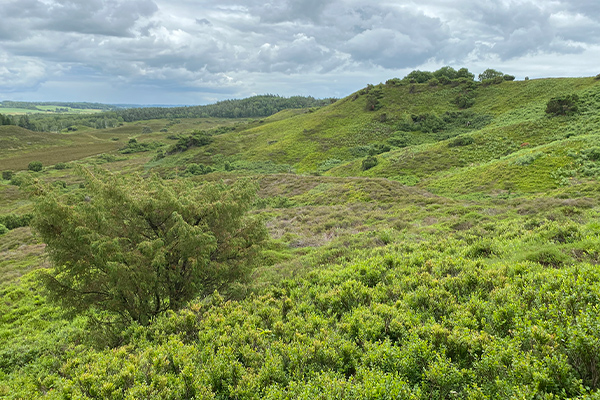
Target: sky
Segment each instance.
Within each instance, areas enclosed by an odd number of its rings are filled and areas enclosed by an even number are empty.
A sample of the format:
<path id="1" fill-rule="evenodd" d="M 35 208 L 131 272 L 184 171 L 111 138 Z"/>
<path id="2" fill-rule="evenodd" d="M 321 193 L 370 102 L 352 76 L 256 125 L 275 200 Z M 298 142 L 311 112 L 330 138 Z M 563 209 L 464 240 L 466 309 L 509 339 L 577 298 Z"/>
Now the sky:
<path id="1" fill-rule="evenodd" d="M 596 76 L 600 71 L 600 0 L 422 0 L 418 1 L 294 0 L 0 0 L 0 100 L 41 101 L 81 101 L 117 104 L 207 104 L 226 99 L 243 98 L 258 94 L 307 95 L 319 98 L 344 97 L 366 86 L 404 75 L 416 69 L 433 71 L 443 66 L 466 67 L 476 75 L 489 68 L 523 78 Z"/>

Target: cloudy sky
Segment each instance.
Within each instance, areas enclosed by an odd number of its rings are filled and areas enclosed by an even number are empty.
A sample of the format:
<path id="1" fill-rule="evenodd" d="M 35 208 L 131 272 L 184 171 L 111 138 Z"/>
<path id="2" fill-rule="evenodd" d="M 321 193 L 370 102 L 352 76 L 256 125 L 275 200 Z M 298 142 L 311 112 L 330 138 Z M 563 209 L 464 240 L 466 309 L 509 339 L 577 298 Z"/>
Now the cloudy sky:
<path id="1" fill-rule="evenodd" d="M 442 66 L 466 67 L 476 75 L 487 68 L 497 69 L 521 79 L 525 77 L 593 76 L 600 73 L 600 0 L 422 0 L 418 1 L 310 0 L 0 0 L 0 100 L 51 101 L 79 101 L 148 104 L 204 104 L 230 98 L 244 98 L 255 94 L 308 95 L 319 97 L 343 97 L 371 83 L 378 83 L 393 77 L 402 77 L 413 69 L 434 70 Z"/>

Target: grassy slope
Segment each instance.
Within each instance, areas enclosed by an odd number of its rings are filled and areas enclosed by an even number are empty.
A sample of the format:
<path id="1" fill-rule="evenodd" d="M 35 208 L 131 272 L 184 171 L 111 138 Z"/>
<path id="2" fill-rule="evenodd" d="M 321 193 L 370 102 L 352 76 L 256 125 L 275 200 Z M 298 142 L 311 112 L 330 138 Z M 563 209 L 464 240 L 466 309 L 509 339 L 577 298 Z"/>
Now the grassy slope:
<path id="1" fill-rule="evenodd" d="M 267 119 L 263 125 L 252 129 L 220 135 L 195 161 L 210 163 L 213 155 L 218 154 L 251 161 L 269 160 L 276 163 L 292 165 L 297 172 L 312 172 L 327 159 L 351 160 L 356 157 L 352 150 L 358 146 L 384 142 L 398 130 L 398 124 L 411 114 L 435 113 L 441 116 L 448 111 L 459 111 L 452 101 L 466 86 L 441 86 L 433 87 L 424 84 L 411 86 L 375 86 L 373 90 L 380 90 L 380 110 L 370 112 L 365 109 L 367 93 L 352 95 L 320 110 L 274 121 Z M 453 129 L 451 135 L 470 131 L 477 143 L 467 149 L 448 148 L 443 144 L 433 144 L 417 149 L 398 150 L 388 155 L 391 160 L 387 168 L 380 168 L 364 175 L 387 177 L 406 174 L 422 177 L 454 167 L 461 167 L 492 160 L 521 149 L 521 144 L 528 143 L 529 148 L 564 137 L 566 125 L 579 132 L 596 128 L 597 121 L 581 120 L 582 127 L 563 119 L 547 119 L 544 111 L 546 102 L 553 96 L 575 92 L 585 99 L 595 100 L 599 85 L 593 78 L 562 78 L 503 83 L 499 85 L 479 86 L 474 92 L 475 104 L 469 111 L 478 115 L 487 115 L 493 118 L 491 124 L 481 129 Z M 350 176 L 361 174 L 360 169 L 351 166 L 335 170 L 330 173 Z M 405 154 L 410 154 L 410 161 L 404 163 L 400 160 Z M 411 132 L 410 135 L 427 137 L 427 133 Z"/>
<path id="2" fill-rule="evenodd" d="M 582 175 L 577 154 L 598 145 L 598 83 L 592 79 L 555 79 L 515 82 L 477 88 L 473 113 L 494 117 L 482 128 L 455 127 L 448 133 L 474 137 L 471 144 L 451 148 L 441 134 L 412 132 L 420 144 L 378 155 L 378 166 L 363 172 L 352 148 L 382 142 L 394 134 L 406 115 L 457 110 L 451 101 L 462 88 L 418 86 L 382 87 L 381 110 L 365 111 L 366 95 L 352 96 L 315 112 L 289 110 L 261 121 L 238 124 L 235 131 L 216 136 L 213 144 L 148 164 L 165 170 L 186 162 L 273 162 L 292 165 L 297 171 L 314 172 L 322 161 L 333 158 L 351 161 L 327 172 L 332 176 L 269 174 L 254 176 L 261 188 L 254 212 L 264 216 L 274 242 L 263 255 L 263 266 L 255 271 L 252 295 L 240 301 L 200 300 L 181 312 L 162 316 L 148 328 L 133 327 L 125 336 L 125 344 L 114 349 L 94 348 L 81 320 L 68 320 L 44 301 L 33 278 L 37 268 L 44 267 L 43 248 L 27 228 L 16 228 L 0 238 L 0 397 L 13 398 L 320 398 L 566 398 L 597 395 L 600 384 L 599 333 L 600 249 L 597 175 Z M 128 138 L 169 143 L 168 135 L 237 121 L 183 121 L 160 133 L 170 122 L 159 120 L 126 125 L 111 131 L 42 136 L 25 131 L 10 131 L 28 137 L 39 152 L 71 148 L 92 139 L 122 146 Z M 583 100 L 582 113 L 574 118 L 547 118 L 543 110 L 548 98 L 577 90 Z M 89 158 L 83 161 L 123 172 L 144 167 L 153 154 L 143 153 L 109 159 Z M 0 213 L 25 212 L 31 206 L 13 185 L 0 181 Z M 65 192 L 80 190 L 69 170 L 44 170 L 38 178 L 67 181 Z M 213 173 L 193 180 L 236 179 L 240 171 Z M 29 147 L 23 146 L 12 159 L 29 158 Z M 155 133 L 141 136 L 141 126 L 150 126 Z"/>
<path id="3" fill-rule="evenodd" d="M 455 188 L 462 194 L 469 191 L 482 190 L 512 189 L 524 192 L 538 192 L 556 187 L 556 181 L 550 175 L 573 161 L 567 155 L 568 150 L 576 152 L 597 144 L 600 127 L 599 108 L 600 86 L 595 79 L 557 79 L 515 82 L 510 82 L 477 89 L 476 101 L 471 110 L 476 113 L 493 113 L 494 118 L 487 127 L 462 135 L 473 138 L 473 143 L 465 146 L 449 147 L 453 139 L 396 150 L 379 156 L 379 164 L 370 170 L 362 172 L 359 160 L 331 170 L 331 174 L 346 176 L 373 176 L 390 177 L 404 181 L 421 181 L 422 186 L 438 190 L 448 187 L 440 193 L 451 194 Z M 552 97 L 573 92 L 578 93 L 582 99 L 582 112 L 579 116 L 550 118 L 544 113 L 546 101 Z M 526 168 L 520 167 L 513 162 L 519 158 L 540 152 L 550 156 L 541 157 Z"/>

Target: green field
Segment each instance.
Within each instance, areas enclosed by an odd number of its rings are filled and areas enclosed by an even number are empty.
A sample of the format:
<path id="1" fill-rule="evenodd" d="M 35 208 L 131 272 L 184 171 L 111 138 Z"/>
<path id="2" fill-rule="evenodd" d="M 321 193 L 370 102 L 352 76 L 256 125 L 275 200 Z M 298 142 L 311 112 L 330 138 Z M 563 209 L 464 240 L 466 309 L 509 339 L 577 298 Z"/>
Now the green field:
<path id="1" fill-rule="evenodd" d="M 0 171 L 14 173 L 0 185 L 0 244 L 0 397 L 10 399 L 167 399 L 594 399 L 600 397 L 600 81 L 590 77 L 488 83 L 457 81 L 437 85 L 396 80 L 366 88 L 323 108 L 285 110 L 262 119 L 174 118 L 127 122 L 110 129 L 80 128 L 60 133 L 33 132 L 14 126 L 0 126 Z M 42 277 L 73 263 L 84 267 L 72 282 L 84 282 L 93 272 L 101 289 L 104 275 L 116 271 L 114 304 L 133 297 L 130 289 L 156 271 L 166 255 L 151 259 L 137 271 L 122 259 L 145 257 L 167 242 L 168 252 L 180 246 L 193 263 L 207 256 L 206 227 L 228 238 L 222 247 L 242 242 L 225 231 L 233 214 L 229 185 L 246 180 L 257 186 L 257 198 L 243 197 L 249 222 L 261 217 L 270 237 L 256 256 L 250 273 L 214 292 L 211 274 L 189 301 L 172 310 L 137 319 L 132 310 L 125 319 L 96 307 L 85 311 L 57 302 Z M 550 100 L 577 94 L 577 110 L 570 115 L 553 115 L 545 111 Z M 216 249 L 206 268 L 219 264 L 213 275 L 222 277 L 239 254 L 229 253 L 221 260 Z M 40 225 L 56 220 L 57 242 L 43 243 Z M 79 211 L 109 204 L 104 212 L 78 223 Z M 152 242 L 161 222 L 173 220 L 178 228 Z M 34 182 L 53 186 L 48 202 L 36 206 L 32 196 L 50 190 Z M 191 210 L 200 213 L 192 235 L 181 221 L 189 220 Z M 52 265 L 51 260 L 70 252 L 78 256 L 64 265 Z M 459 108 L 456 99 L 463 94 L 474 100 L 469 108 Z M 26 171 L 32 160 L 42 162 L 42 171 Z M 54 248 L 63 236 L 77 245 Z M 186 264 L 181 258 L 171 265 L 172 271 Z M 62 202 L 58 209 L 48 206 L 56 198 Z M 122 288 L 128 278 L 134 286 Z M 115 174 L 105 178 L 102 169 Z"/>

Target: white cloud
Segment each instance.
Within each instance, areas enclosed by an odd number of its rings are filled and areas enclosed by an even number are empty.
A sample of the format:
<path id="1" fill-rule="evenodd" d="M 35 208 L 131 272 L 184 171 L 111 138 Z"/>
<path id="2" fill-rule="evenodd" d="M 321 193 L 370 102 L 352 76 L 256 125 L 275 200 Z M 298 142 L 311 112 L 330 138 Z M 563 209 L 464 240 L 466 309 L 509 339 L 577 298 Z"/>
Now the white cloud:
<path id="1" fill-rule="evenodd" d="M 345 95 L 356 89 L 354 82 L 369 83 L 404 74 L 412 69 L 434 69 L 446 64 L 473 69 L 492 67 L 517 75 L 511 68 L 540 70 L 538 60 L 553 60 L 542 69 L 549 74 L 594 75 L 598 58 L 592 51 L 600 36 L 600 3 L 583 0 L 557 0 L 546 2 L 527 0 L 480 1 L 470 0 L 431 0 L 400 2 L 388 0 L 372 3 L 355 0 L 218 0 L 5 0 L 0 5 L 0 15 L 4 16 L 0 31 L 0 47 L 4 52 L 0 60 L 0 84 L 5 92 L 26 92 L 33 99 L 32 88 L 65 87 L 64 99 L 72 88 L 65 81 L 100 81 L 125 87 L 128 97 L 140 92 L 140 102 L 146 102 L 150 88 L 159 96 L 174 98 L 185 92 L 185 99 L 198 98 L 197 102 L 220 96 L 240 97 L 246 94 L 270 92 L 290 96 L 311 87 L 317 96 Z M 90 102 L 97 92 L 90 89 Z"/>

